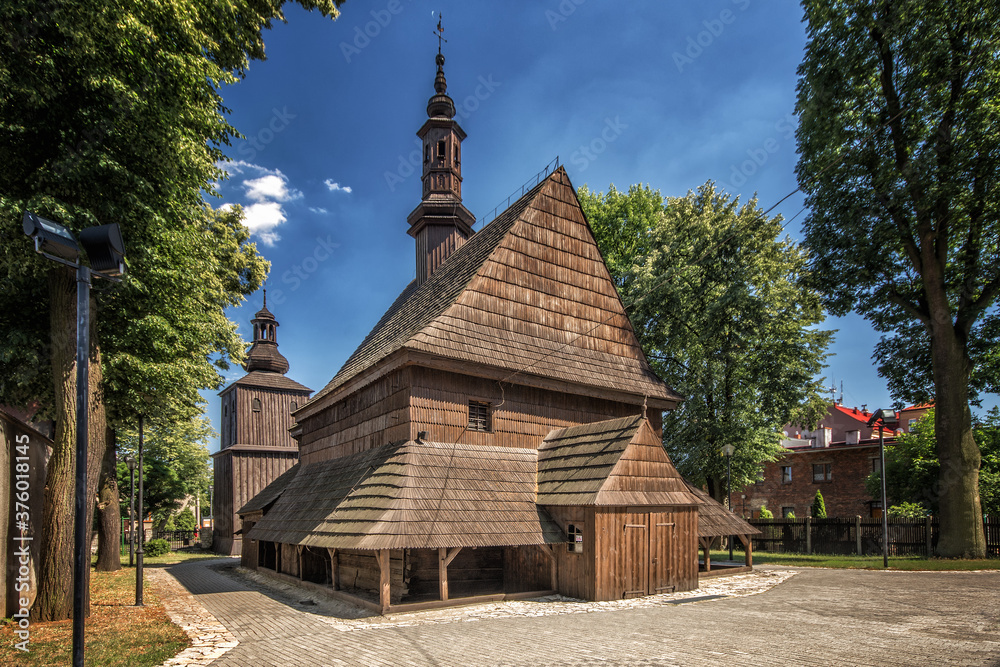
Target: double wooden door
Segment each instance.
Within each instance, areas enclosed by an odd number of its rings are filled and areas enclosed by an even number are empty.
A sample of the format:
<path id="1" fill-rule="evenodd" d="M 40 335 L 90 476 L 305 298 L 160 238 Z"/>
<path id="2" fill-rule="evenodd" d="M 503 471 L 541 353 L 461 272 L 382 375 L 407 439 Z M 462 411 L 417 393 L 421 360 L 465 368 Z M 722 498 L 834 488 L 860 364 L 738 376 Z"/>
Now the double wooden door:
<path id="1" fill-rule="evenodd" d="M 623 569 L 621 581 L 623 585 L 622 597 L 626 598 L 671 592 L 677 587 L 677 552 L 675 543 L 676 519 L 673 512 L 627 512 L 622 515 L 622 543 L 623 557 L 620 561 Z"/>

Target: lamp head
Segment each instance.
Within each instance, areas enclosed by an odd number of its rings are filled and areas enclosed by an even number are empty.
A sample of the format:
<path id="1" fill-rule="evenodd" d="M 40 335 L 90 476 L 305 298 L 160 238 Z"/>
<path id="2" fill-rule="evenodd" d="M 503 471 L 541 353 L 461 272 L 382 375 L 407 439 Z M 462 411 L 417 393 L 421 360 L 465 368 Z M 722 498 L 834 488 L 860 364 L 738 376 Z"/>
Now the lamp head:
<path id="1" fill-rule="evenodd" d="M 79 257 L 79 247 L 72 233 L 65 227 L 49 220 L 42 218 L 36 214 L 28 211 L 24 211 L 22 223 L 24 233 L 34 240 L 36 252 L 48 254 L 75 264 Z"/>
<path id="2" fill-rule="evenodd" d="M 130 455 L 127 455 L 124 460 L 130 472 L 134 472 L 136 464 L 135 458 Z"/>
<path id="3" fill-rule="evenodd" d="M 115 222 L 111 224 L 89 227 L 82 230 L 79 235 L 80 241 L 84 248 L 90 261 L 90 265 L 92 270 L 115 276 L 119 276 L 125 273 L 124 254 L 124 245 L 119 225 Z"/>
<path id="4" fill-rule="evenodd" d="M 867 423 L 867 427 L 872 427 L 877 423 L 881 421 L 883 428 L 891 428 L 897 424 L 899 420 L 894 410 L 890 409 L 879 409 L 874 411 Z"/>
<path id="5" fill-rule="evenodd" d="M 731 444 L 727 444 L 722 447 L 722 452 L 727 458 L 732 457 L 735 451 L 735 447 Z"/>

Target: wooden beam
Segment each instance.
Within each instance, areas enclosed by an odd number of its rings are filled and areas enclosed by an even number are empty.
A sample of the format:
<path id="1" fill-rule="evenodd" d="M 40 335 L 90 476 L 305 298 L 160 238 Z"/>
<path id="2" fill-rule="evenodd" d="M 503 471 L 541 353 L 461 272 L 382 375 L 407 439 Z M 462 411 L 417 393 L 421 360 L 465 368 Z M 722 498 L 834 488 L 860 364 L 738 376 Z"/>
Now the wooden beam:
<path id="1" fill-rule="evenodd" d="M 462 549 L 462 547 L 457 547 L 450 549 L 442 547 L 438 549 L 439 553 L 439 596 L 441 600 L 445 601 L 449 599 L 448 580 L 447 568 Z"/>
<path id="2" fill-rule="evenodd" d="M 744 546 L 745 550 L 745 565 L 748 567 L 752 567 L 752 541 L 748 535 L 738 535 L 739 538 Z"/>
<path id="3" fill-rule="evenodd" d="M 705 565 L 705 572 L 711 572 L 711 560 L 710 551 L 711 543 L 714 538 L 705 538 L 699 537 L 699 541 L 703 549 Z"/>
<path id="4" fill-rule="evenodd" d="M 303 550 L 303 545 L 296 545 L 297 556 L 298 570 L 298 578 L 303 581 L 303 560 L 302 556 Z"/>
<path id="5" fill-rule="evenodd" d="M 333 548 L 328 548 L 328 552 L 331 560 L 331 584 L 334 591 L 340 590 L 339 552 Z"/>
<path id="6" fill-rule="evenodd" d="M 379 567 L 380 574 L 379 597 L 380 610 L 383 615 L 388 612 L 390 604 L 390 553 L 388 549 L 381 549 L 376 552 L 376 556 Z"/>

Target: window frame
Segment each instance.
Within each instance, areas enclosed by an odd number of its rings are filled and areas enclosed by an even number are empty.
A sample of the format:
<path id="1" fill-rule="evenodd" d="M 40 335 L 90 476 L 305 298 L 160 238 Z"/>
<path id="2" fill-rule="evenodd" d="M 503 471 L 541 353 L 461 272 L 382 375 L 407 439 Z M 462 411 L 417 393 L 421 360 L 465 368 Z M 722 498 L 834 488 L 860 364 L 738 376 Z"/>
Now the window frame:
<path id="1" fill-rule="evenodd" d="M 482 433 L 492 433 L 492 405 L 488 401 L 484 401 L 473 399 L 469 399 L 468 423 L 467 428 L 468 431 Z M 474 409 L 478 411 L 482 410 L 485 414 L 481 416 L 474 413 Z"/>
<path id="2" fill-rule="evenodd" d="M 813 483 L 827 483 L 832 482 L 832 463 L 826 462 L 812 463 L 812 473 Z M 819 473 L 819 479 L 817 479 L 817 468 L 820 468 Z"/>
<path id="3" fill-rule="evenodd" d="M 787 466 L 780 466 L 780 478 L 782 484 L 792 484 L 792 465 Z"/>
<path id="4" fill-rule="evenodd" d="M 567 553 L 583 554 L 583 530 L 578 524 L 568 524 L 567 529 Z"/>

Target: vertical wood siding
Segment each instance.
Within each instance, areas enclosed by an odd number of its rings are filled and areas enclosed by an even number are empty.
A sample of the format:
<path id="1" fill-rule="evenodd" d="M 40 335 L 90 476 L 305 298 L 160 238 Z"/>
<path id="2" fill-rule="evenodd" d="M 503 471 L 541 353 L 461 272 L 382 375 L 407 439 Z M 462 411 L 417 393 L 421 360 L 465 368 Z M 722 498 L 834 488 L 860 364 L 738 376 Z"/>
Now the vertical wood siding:
<path id="1" fill-rule="evenodd" d="M 224 450 L 214 458 L 215 477 L 214 500 L 216 511 L 214 522 L 217 543 L 212 547 L 217 553 L 240 554 L 243 540 L 233 534 L 241 526 L 237 511 L 275 479 L 294 465 L 297 460 L 297 451 L 254 452 L 230 449 Z"/>

